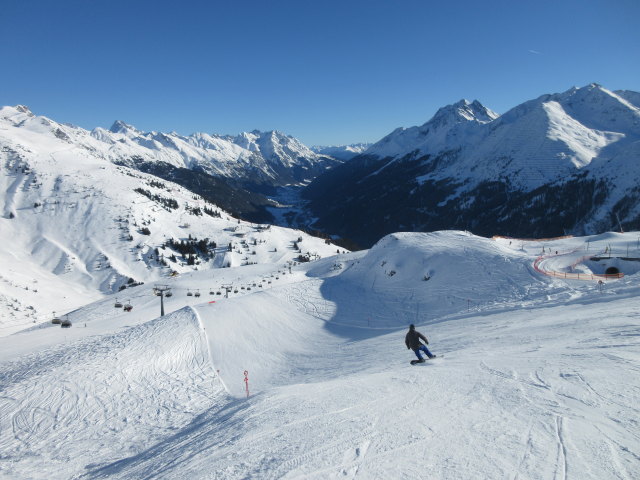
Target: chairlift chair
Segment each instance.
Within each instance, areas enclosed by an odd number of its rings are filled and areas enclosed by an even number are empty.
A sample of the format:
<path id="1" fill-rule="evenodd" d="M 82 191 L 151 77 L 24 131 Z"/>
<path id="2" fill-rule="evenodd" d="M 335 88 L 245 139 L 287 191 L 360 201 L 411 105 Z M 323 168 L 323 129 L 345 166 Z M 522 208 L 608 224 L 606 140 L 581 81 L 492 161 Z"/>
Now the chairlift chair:
<path id="1" fill-rule="evenodd" d="M 187 295 L 188 296 L 193 296 L 193 293 L 188 290 Z"/>
<path id="2" fill-rule="evenodd" d="M 195 296 L 196 297 L 200 297 L 201 295 L 199 291 L 196 291 Z"/>
<path id="3" fill-rule="evenodd" d="M 61 323 L 60 322 L 61 328 L 69 328 L 72 326 L 72 322 L 66 317 Z"/>
<path id="4" fill-rule="evenodd" d="M 123 306 L 123 310 L 127 312 L 130 312 L 132 309 L 133 308 L 131 304 L 130 305 L 130 300 Z"/>
<path id="5" fill-rule="evenodd" d="M 61 324 L 61 319 L 59 317 L 55 316 L 55 312 L 54 311 L 54 316 L 51 323 L 54 324 Z"/>
<path id="6" fill-rule="evenodd" d="M 165 297 L 170 297 L 172 296 L 172 292 L 170 291 L 168 291 L 165 295 Z"/>

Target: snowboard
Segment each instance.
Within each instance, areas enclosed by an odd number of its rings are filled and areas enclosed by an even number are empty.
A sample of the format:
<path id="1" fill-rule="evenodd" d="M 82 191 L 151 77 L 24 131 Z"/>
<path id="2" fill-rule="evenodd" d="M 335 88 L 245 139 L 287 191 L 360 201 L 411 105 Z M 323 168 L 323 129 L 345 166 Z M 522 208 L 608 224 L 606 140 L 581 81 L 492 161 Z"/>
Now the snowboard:
<path id="1" fill-rule="evenodd" d="M 426 363 L 427 360 L 430 360 L 438 358 L 442 358 L 442 356 L 435 356 L 430 359 L 430 358 L 423 359 L 422 361 L 415 359 L 417 360 L 411 360 L 410 363 L 412 365 L 420 364 L 422 363 Z"/>

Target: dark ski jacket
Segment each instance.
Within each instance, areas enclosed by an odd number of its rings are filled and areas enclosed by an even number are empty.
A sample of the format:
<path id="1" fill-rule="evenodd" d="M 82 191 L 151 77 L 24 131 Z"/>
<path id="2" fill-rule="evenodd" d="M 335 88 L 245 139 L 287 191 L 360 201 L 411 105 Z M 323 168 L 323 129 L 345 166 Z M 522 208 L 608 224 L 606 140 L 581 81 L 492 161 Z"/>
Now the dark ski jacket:
<path id="1" fill-rule="evenodd" d="M 410 329 L 407 333 L 405 339 L 405 343 L 408 349 L 410 348 L 414 350 L 418 349 L 422 344 L 420 341 L 421 338 L 427 345 L 429 343 L 426 337 L 422 334 L 414 329 Z"/>

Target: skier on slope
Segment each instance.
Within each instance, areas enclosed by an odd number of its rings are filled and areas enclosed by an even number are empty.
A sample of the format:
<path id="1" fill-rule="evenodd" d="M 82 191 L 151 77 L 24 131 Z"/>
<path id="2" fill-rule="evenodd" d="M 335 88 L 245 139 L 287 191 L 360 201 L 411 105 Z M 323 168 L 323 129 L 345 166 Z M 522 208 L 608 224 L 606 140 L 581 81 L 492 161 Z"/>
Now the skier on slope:
<path id="1" fill-rule="evenodd" d="M 437 357 L 431 353 L 426 346 L 420 342 L 421 338 L 427 345 L 429 343 L 427 338 L 422 334 L 415 330 L 415 325 L 411 324 L 405 338 L 405 343 L 408 349 L 412 349 L 418 358 L 418 362 L 425 362 L 420 352 L 424 352 L 430 359 Z"/>

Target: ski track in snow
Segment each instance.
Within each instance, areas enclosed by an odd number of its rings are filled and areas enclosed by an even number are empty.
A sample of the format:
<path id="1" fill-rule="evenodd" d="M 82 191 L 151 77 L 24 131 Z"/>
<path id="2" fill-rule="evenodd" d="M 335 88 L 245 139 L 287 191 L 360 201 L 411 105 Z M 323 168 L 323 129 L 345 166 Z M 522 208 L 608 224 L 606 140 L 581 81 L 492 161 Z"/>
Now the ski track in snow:
<path id="1" fill-rule="evenodd" d="M 200 408 L 222 391 L 211 368 L 200 327 L 183 314 L 175 314 L 113 335 L 91 338 L 72 344 L 53 347 L 1 366 L 0 431 L 0 449 L 3 453 L 0 472 L 11 478 L 22 477 L 4 463 L 11 458 L 25 458 L 32 468 L 44 471 L 59 468 L 63 472 L 77 461 L 90 463 L 93 458 L 108 461 L 112 455 L 129 455 L 143 449 L 148 442 L 182 426 L 196 408 Z M 118 443 L 120 452 L 108 447 L 105 458 L 105 446 Z M 51 478 L 68 478 L 65 473 Z"/>

